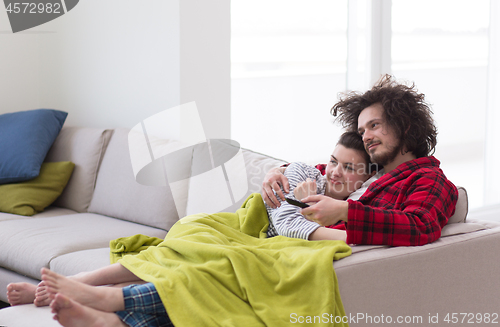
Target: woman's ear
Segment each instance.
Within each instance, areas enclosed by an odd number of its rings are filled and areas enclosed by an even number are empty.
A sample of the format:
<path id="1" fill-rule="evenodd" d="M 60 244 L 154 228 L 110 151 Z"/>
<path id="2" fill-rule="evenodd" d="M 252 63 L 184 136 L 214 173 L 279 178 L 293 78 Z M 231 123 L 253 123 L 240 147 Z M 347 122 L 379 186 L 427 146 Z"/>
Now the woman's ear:
<path id="1" fill-rule="evenodd" d="M 367 176 L 368 174 L 369 178 L 374 176 L 378 171 L 379 169 L 378 164 L 373 163 L 369 163 L 368 166 L 368 171 Z"/>

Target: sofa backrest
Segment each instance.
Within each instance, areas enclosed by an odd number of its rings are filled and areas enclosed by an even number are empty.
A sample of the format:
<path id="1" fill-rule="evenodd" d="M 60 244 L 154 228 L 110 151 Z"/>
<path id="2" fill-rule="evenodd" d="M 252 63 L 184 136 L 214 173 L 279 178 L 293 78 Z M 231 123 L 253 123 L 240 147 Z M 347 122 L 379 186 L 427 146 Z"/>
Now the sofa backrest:
<path id="1" fill-rule="evenodd" d="M 137 182 L 134 175 L 129 151 L 128 136 L 130 130 L 121 128 L 114 130 L 77 127 L 64 127 L 54 143 L 46 158 L 48 162 L 69 160 L 75 163 L 75 170 L 66 188 L 54 205 L 82 212 L 92 212 L 167 230 L 180 218 L 186 215 L 203 212 L 236 211 L 251 193 L 260 192 L 263 179 L 269 169 L 282 165 L 285 161 L 246 149 L 240 148 L 238 144 L 233 142 L 223 142 L 226 146 L 219 146 L 219 141 L 211 140 L 211 149 L 215 168 L 224 165 L 224 177 L 234 196 L 228 204 L 215 210 L 209 196 L 199 196 L 205 194 L 188 178 L 174 193 L 178 195 L 175 202 L 171 187 L 142 185 Z M 206 170 L 208 150 L 206 144 L 198 144 L 184 154 L 185 160 L 184 174 L 188 177 L 197 175 Z M 463 187 L 458 187 L 459 197 L 454 215 L 450 218 L 448 224 L 465 222 L 468 209 L 467 193 Z M 234 183 L 246 184 L 246 189 L 236 191 Z M 221 194 L 221 190 L 212 192 L 216 198 Z M 165 169 L 170 169 L 167 164 Z"/>
<path id="2" fill-rule="evenodd" d="M 128 143 L 128 129 L 118 128 L 114 132 L 103 158 L 97 179 L 93 198 L 87 211 L 117 218 L 167 230 L 179 219 L 170 189 L 163 186 L 148 186 L 137 183 L 133 172 Z"/>
<path id="3" fill-rule="evenodd" d="M 193 177 L 189 182 L 185 215 L 195 214 L 203 212 L 207 213 L 218 212 L 233 212 L 239 208 L 251 193 L 260 193 L 263 179 L 269 169 L 279 166 L 287 162 L 246 149 L 241 148 L 237 142 L 230 140 L 222 140 L 210 139 L 210 150 L 207 143 L 202 143 L 193 147 L 193 153 L 191 173 Z"/>
<path id="4" fill-rule="evenodd" d="M 234 197 L 226 206 L 215 208 L 209 195 L 214 195 L 214 200 L 222 197 L 223 189 L 217 187 L 226 187 L 226 181 L 221 185 L 209 185 L 207 192 L 201 192 L 198 184 L 193 182 L 204 171 L 212 169 L 206 144 L 202 143 L 172 154 L 176 158 L 165 156 L 164 161 L 156 160 L 149 165 L 157 165 L 159 180 L 163 179 L 162 171 L 166 171 L 169 178 L 167 186 L 150 186 L 156 184 L 150 179 L 148 185 L 142 185 L 137 182 L 133 172 L 128 143 L 129 129 L 116 129 L 109 143 L 103 158 L 97 179 L 94 194 L 88 211 L 118 218 L 168 230 L 178 219 L 191 214 L 205 212 L 236 211 L 251 193 L 260 191 L 263 178 L 269 169 L 278 166 L 286 162 L 253 151 L 242 149 L 233 142 L 211 140 L 211 149 L 214 160 L 214 167 L 220 167 L 223 163 L 225 169 L 223 177 L 231 183 Z M 147 181 L 147 178 L 141 178 L 142 170 L 137 175 L 137 180 Z M 245 184 L 245 188 L 237 187 L 237 184 Z M 173 174 L 178 180 L 173 180 Z"/>
<path id="5" fill-rule="evenodd" d="M 237 210 L 248 196 L 252 193 L 257 192 L 261 192 L 262 182 L 266 173 L 272 168 L 277 167 L 285 163 L 285 161 L 247 149 L 242 149 L 248 189 L 244 196 L 238 199 L 231 205 L 220 210 L 211 210 L 206 208 L 211 208 L 211 200 L 210 196 L 202 196 L 198 193 L 199 188 L 190 184 L 187 185 L 188 192 L 185 215 L 203 212 L 224 211 L 231 212 Z M 448 224 L 459 223 L 465 223 L 468 210 L 468 197 L 465 187 L 457 187 L 459 196 L 457 202 L 455 212 L 448 221 Z M 199 144 L 193 148 L 192 170 L 193 175 L 208 169 L 202 167 L 207 165 L 207 158 L 208 150 L 206 144 Z M 212 150 L 214 158 L 230 158 L 235 151 L 231 151 L 230 147 L 217 147 L 217 142 L 212 141 Z M 214 194 L 214 198 L 220 196 L 220 191 Z M 226 167 L 227 175 L 229 175 L 230 167 Z M 222 162 L 219 163 L 215 162 L 213 166 L 219 166 Z M 239 171 L 243 172 L 243 168 L 240 165 Z M 229 155 L 222 153 L 223 152 L 229 152 Z"/>
<path id="6" fill-rule="evenodd" d="M 457 223 L 463 223 L 466 221 L 466 217 L 468 212 L 468 197 L 465 188 L 461 187 L 457 187 L 459 195 L 456 206 L 454 215 L 448 220 L 448 224 Z"/>
<path id="7" fill-rule="evenodd" d="M 68 183 L 63 192 L 53 204 L 53 205 L 66 208 L 80 212 L 86 212 L 88 208 L 92 198 L 100 164 L 113 131 L 107 129 L 80 127 L 63 127 L 44 160 L 47 162 L 70 161 L 75 163 L 75 167 Z"/>

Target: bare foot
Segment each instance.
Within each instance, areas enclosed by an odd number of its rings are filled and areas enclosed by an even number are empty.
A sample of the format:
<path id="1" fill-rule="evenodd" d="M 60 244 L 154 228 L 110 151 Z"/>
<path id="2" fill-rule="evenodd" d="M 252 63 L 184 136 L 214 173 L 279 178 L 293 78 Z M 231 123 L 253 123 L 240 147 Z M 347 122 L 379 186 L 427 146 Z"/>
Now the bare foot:
<path id="1" fill-rule="evenodd" d="M 7 286 L 7 298 L 9 303 L 13 306 L 22 304 L 26 304 L 33 303 L 35 296 L 35 292 L 37 286 L 32 284 L 22 282 L 24 283 L 12 283 Z"/>
<path id="2" fill-rule="evenodd" d="M 51 304 L 52 298 L 51 298 L 44 281 L 43 281 L 38 284 L 38 285 L 36 289 L 34 303 L 36 307 L 47 306 Z"/>
<path id="3" fill-rule="evenodd" d="M 49 295 L 52 295 L 47 291 L 47 287 L 43 281 L 38 284 L 36 289 L 34 303 L 38 307 L 51 305 L 50 304 L 53 298 Z M 67 278 L 81 283 L 90 285 L 95 286 L 99 286 L 92 284 L 92 282 L 94 275 L 85 272 L 76 275 L 67 277 Z M 136 281 L 119 284 L 111 285 L 113 287 L 117 287 L 122 288 L 129 285 L 136 284 L 142 284 L 147 282 L 140 280 Z"/>
<path id="4" fill-rule="evenodd" d="M 123 310 L 124 306 L 123 293 L 121 289 L 106 287 L 98 287 L 87 285 L 72 279 L 53 272 L 46 268 L 42 268 L 42 280 L 46 287 L 46 290 L 50 299 L 54 298 L 55 294 L 59 293 L 68 297 L 83 305 L 100 311 L 113 312 Z"/>
<path id="5" fill-rule="evenodd" d="M 122 327 L 127 325 L 123 323 L 117 315 L 113 313 L 99 311 L 82 305 L 70 299 L 62 294 L 56 294 L 53 301 L 51 302 L 50 306 L 54 315 L 54 319 L 58 321 L 62 326 L 69 327 Z"/>
<path id="6" fill-rule="evenodd" d="M 92 278 L 93 275 L 91 273 L 87 272 L 81 272 L 69 277 L 67 277 L 71 279 L 88 285 L 96 286 L 99 286 L 99 284 L 94 283 L 93 279 Z"/>
<path id="7" fill-rule="evenodd" d="M 116 263 L 111 265 L 95 270 L 87 272 L 82 272 L 68 278 L 72 279 L 88 285 L 96 286 L 109 285 L 124 283 L 135 283 L 140 280 L 139 278 L 119 263 Z"/>

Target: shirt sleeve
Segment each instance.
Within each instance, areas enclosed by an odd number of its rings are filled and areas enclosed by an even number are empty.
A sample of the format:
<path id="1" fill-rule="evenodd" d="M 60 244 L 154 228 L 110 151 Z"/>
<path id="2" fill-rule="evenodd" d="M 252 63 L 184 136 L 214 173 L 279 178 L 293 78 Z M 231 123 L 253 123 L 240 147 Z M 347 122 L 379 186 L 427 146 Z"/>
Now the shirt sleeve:
<path id="1" fill-rule="evenodd" d="M 281 201 L 281 206 L 271 210 L 270 215 L 274 227 L 279 235 L 295 238 L 309 239 L 310 234 L 320 227 L 320 225 L 314 222 L 307 220 L 304 216 L 300 214 L 300 208 L 290 204 L 285 201 Z M 302 163 L 292 163 L 287 168 L 284 175 L 288 178 L 290 187 L 290 195 L 287 196 L 296 199 L 292 196 L 294 188 L 300 183 L 304 181 L 308 178 L 315 179 L 317 183 L 319 194 L 324 193 L 320 190 L 324 187 L 324 181 L 322 178 L 321 172 L 315 168 Z"/>
<path id="2" fill-rule="evenodd" d="M 423 174 L 411 180 L 397 195 L 395 209 L 387 209 L 365 205 L 361 202 L 349 200 L 348 221 L 345 226 L 347 234 L 347 244 L 355 244 L 387 245 L 394 246 L 412 246 L 423 245 L 437 240 L 441 235 L 441 230 L 454 212 L 458 194 L 457 188 L 442 175 L 438 174 Z M 396 192 L 385 192 L 385 199 L 389 202 Z"/>
<path id="3" fill-rule="evenodd" d="M 328 165 L 324 164 L 318 164 L 314 167 L 317 169 L 321 172 L 322 175 L 325 175 L 326 171 L 326 166 Z"/>

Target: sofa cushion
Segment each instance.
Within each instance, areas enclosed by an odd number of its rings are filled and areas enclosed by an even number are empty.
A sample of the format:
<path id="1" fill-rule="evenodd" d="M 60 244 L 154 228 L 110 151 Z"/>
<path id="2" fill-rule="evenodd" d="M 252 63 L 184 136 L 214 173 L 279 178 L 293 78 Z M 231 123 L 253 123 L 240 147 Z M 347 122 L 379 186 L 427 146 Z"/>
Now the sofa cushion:
<path id="1" fill-rule="evenodd" d="M 53 206 L 49 206 L 42 212 L 38 213 L 31 217 L 44 218 L 58 216 L 74 214 L 75 214 L 79 213 L 75 211 L 70 209 Z"/>
<path id="2" fill-rule="evenodd" d="M 0 184 L 23 181 L 32 179 L 38 176 L 41 165 L 47 153 L 60 131 L 67 116 L 66 112 L 56 110 L 44 109 L 38 109 L 36 110 L 24 111 L 4 114 L 0 116 Z"/>
<path id="3" fill-rule="evenodd" d="M 128 129 L 116 129 L 111 139 L 104 155 L 97 179 L 94 194 L 88 211 L 118 218 L 142 224 L 167 230 L 179 219 L 170 189 L 164 186 L 148 186 L 137 183 L 133 173 L 128 144 Z"/>
<path id="4" fill-rule="evenodd" d="M 37 218 L 44 218 L 63 215 L 76 214 L 77 212 L 69 209 L 51 206 L 49 206 L 42 212 L 36 214 L 32 216 L 21 216 L 16 214 L 4 213 L 0 212 L 0 221 L 12 220 L 27 219 L 36 217 Z"/>
<path id="5" fill-rule="evenodd" d="M 448 223 L 448 224 L 459 223 L 463 223 L 466 221 L 466 217 L 468 212 L 468 197 L 465 188 L 461 187 L 457 187 L 459 195 L 456 206 L 455 211 L 455 213 L 449 218 Z"/>
<path id="6" fill-rule="evenodd" d="M 27 304 L 18 306 L 10 307 L 0 310 L 0 321 L 4 324 L 8 326 L 13 326 L 26 327 L 30 326 L 43 327 L 62 327 L 57 321 L 53 319 L 53 315 L 49 306 L 43 307 L 37 307 L 33 304 Z"/>
<path id="7" fill-rule="evenodd" d="M 59 256 L 50 262 L 49 269 L 59 274 L 67 276 L 71 276 L 82 272 L 91 271 L 110 265 L 110 250 L 109 246 L 104 248 L 92 249 L 73 252 Z"/>
<path id="8" fill-rule="evenodd" d="M 38 212 L 42 211 L 48 206 L 53 203 L 62 192 L 68 181 L 75 165 L 70 161 L 61 162 L 43 163 L 40 170 L 40 174 L 35 178 L 31 180 L 23 182 L 0 185 L 0 211 L 27 216 L 31 216 Z"/>
<path id="9" fill-rule="evenodd" d="M 105 216 L 87 213 L 80 213 L 64 216 L 50 217 L 41 219 L 35 218 L 1 221 L 0 226 L 0 266 L 30 277 L 39 279 L 41 267 L 49 267 L 51 261 L 60 256 L 74 252 L 109 247 L 110 240 L 137 234 L 143 234 L 161 238 L 165 236 L 166 231 Z"/>
<path id="10" fill-rule="evenodd" d="M 76 164 L 72 176 L 62 194 L 54 203 L 55 206 L 66 208 L 80 212 L 86 212 L 91 200 L 95 185 L 97 174 L 102 157 L 112 133 L 112 130 L 101 129 L 97 128 L 71 127 L 65 127 L 61 131 L 47 155 L 45 162 L 70 161 Z"/>
<path id="11" fill-rule="evenodd" d="M 485 229 L 488 229 L 484 225 L 467 222 L 468 223 L 458 223 L 448 224 L 444 226 L 441 232 L 441 237 L 447 237 L 462 234 L 472 233 L 473 232 Z"/>

